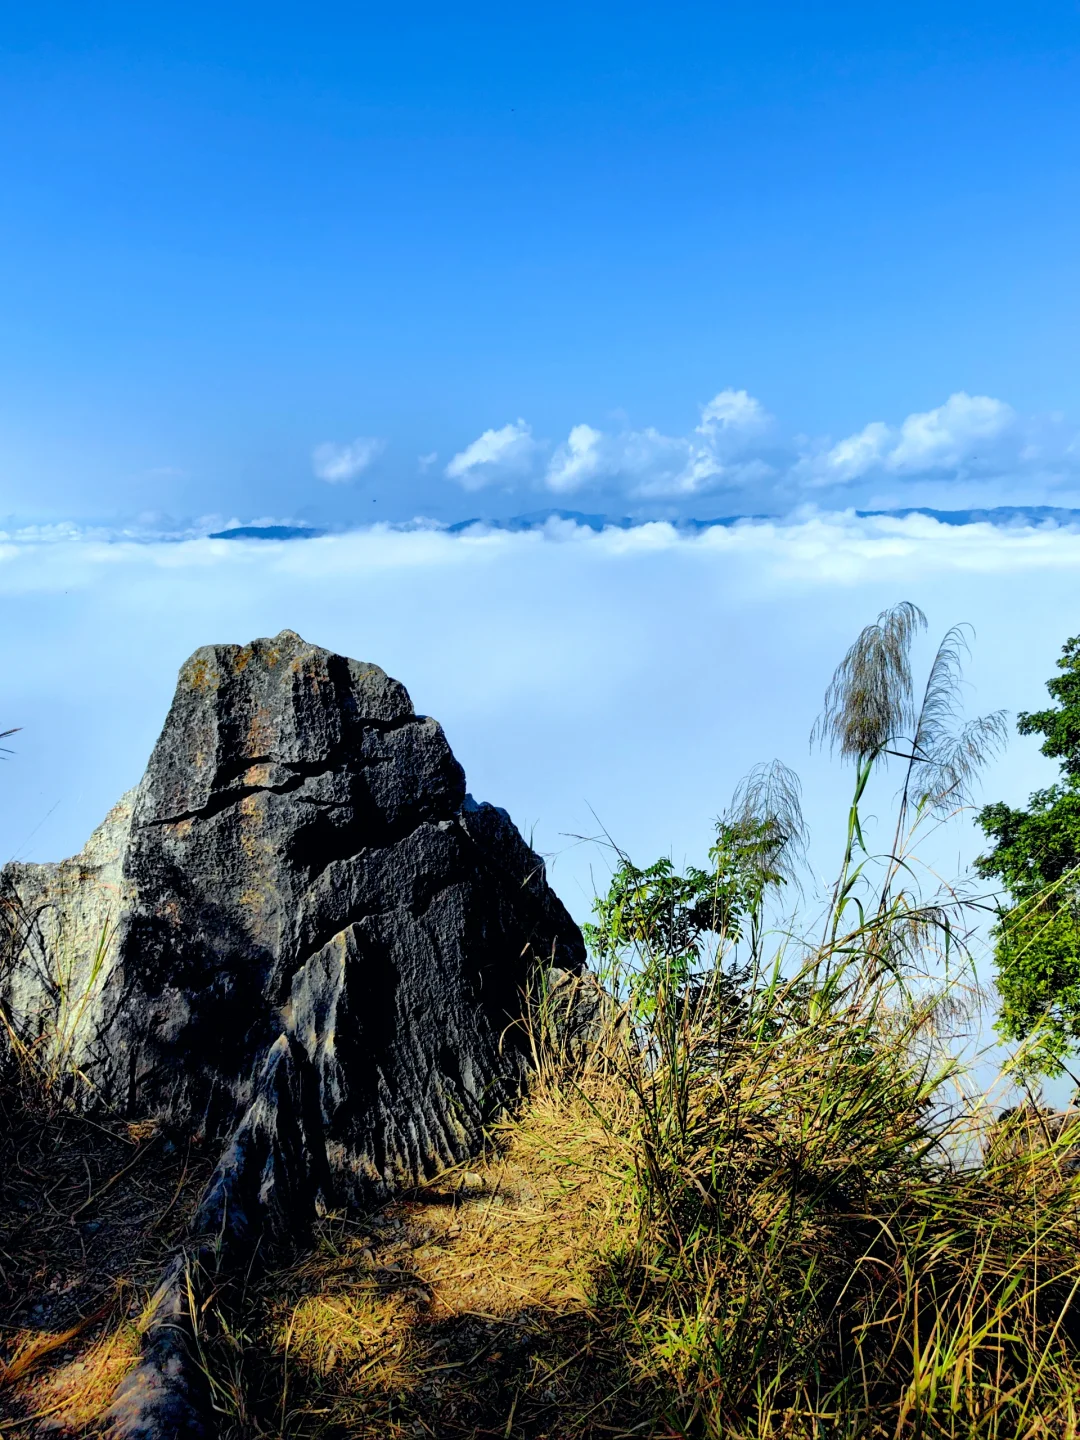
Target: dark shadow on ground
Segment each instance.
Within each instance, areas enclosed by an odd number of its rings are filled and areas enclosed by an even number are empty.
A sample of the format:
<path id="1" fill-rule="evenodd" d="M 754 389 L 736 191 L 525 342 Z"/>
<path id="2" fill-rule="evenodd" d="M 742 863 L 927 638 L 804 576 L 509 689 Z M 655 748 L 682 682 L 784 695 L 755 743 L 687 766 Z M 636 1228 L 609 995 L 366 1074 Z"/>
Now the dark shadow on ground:
<path id="1" fill-rule="evenodd" d="M 458 1301 L 438 1226 L 441 1213 L 480 1209 L 494 1197 L 429 1192 L 391 1205 L 377 1215 L 324 1223 L 313 1257 L 273 1274 L 248 1294 L 246 1307 L 219 1331 L 208 1351 L 217 1375 L 232 1385 L 221 1415 L 223 1440 L 276 1436 L 296 1440 L 413 1440 L 418 1437 L 459 1440 L 469 1437 L 514 1437 L 518 1440 L 589 1440 L 622 1436 L 673 1436 L 679 1433 L 664 1422 L 665 1398 L 639 1384 L 632 1370 L 616 1314 L 595 1305 L 528 1305 L 493 1313 Z M 461 1286 L 467 1287 L 474 1250 L 463 1261 Z"/>
<path id="2" fill-rule="evenodd" d="M 119 1381 L 138 1346 L 135 1322 L 157 1284 L 165 1258 L 186 1225 L 212 1167 L 212 1158 L 188 1144 L 175 1142 L 148 1123 L 126 1123 L 104 1114 L 93 1118 L 73 1113 L 38 1085 L 14 1078 L 0 1084 L 0 1432 L 32 1433 L 30 1417 L 47 1409 L 48 1430 L 55 1435 L 93 1433 L 96 1401 L 107 1404 L 113 1381 Z"/>

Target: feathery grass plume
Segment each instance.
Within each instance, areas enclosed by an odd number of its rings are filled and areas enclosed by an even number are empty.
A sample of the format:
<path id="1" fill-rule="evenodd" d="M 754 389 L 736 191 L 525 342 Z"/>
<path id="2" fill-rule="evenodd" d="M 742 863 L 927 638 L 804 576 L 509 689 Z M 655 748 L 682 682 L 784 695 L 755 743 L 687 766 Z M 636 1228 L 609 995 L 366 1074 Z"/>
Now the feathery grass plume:
<path id="1" fill-rule="evenodd" d="M 797 881 L 799 864 L 806 855 L 807 832 L 801 801 L 801 783 L 796 772 L 778 760 L 756 765 L 737 785 L 731 803 L 721 820 L 737 837 L 745 837 L 753 843 L 747 858 L 749 867 L 757 869 L 764 883 L 792 883 Z"/>
<path id="2" fill-rule="evenodd" d="M 810 738 L 812 744 L 828 744 L 831 751 L 839 751 L 841 758 L 861 761 L 886 749 L 897 734 L 912 727 L 914 712 L 910 651 L 913 637 L 927 625 L 924 613 L 911 602 L 905 601 L 881 612 L 876 623 L 865 626 L 837 668 L 826 692 L 823 709 Z"/>
<path id="3" fill-rule="evenodd" d="M 902 893 L 894 907 L 894 885 L 910 878 L 914 835 L 923 819 L 940 821 L 970 803 L 975 776 L 1006 739 L 1005 714 L 1000 711 L 963 723 L 961 702 L 962 662 L 969 649 L 966 626 L 953 626 L 944 636 L 935 653 L 921 697 L 916 700 L 910 653 L 916 635 L 927 627 L 924 613 L 911 602 L 902 602 L 880 613 L 876 622 L 864 628 L 835 671 L 811 735 L 811 745 L 825 745 L 856 764 L 855 788 L 849 812 L 845 853 L 826 919 L 825 938 L 836 945 L 849 907 L 856 907 L 860 927 L 866 916 L 867 865 L 872 861 L 864 836 L 860 805 L 876 767 L 894 758 L 905 764 L 891 849 L 872 863 L 885 865 L 885 877 L 875 894 L 880 964 L 900 963 L 912 944 L 912 928 L 944 926 L 945 950 L 949 950 L 952 903 L 930 908 Z"/>
<path id="4" fill-rule="evenodd" d="M 747 975 L 762 964 L 762 943 L 768 898 L 777 896 L 788 884 L 799 888 L 799 873 L 806 856 L 807 832 L 801 804 L 801 784 L 796 773 L 778 760 L 755 766 L 737 785 L 730 805 L 717 822 L 717 840 L 709 852 L 719 892 L 722 877 L 740 877 L 743 894 L 743 920 L 738 930 L 727 937 L 731 942 L 743 941 L 743 962 Z"/>
<path id="5" fill-rule="evenodd" d="M 1004 745 L 1007 737 L 1006 711 L 998 710 L 964 724 L 960 702 L 963 659 L 971 653 L 967 636 L 970 626 L 956 625 L 946 633 L 934 657 L 915 721 L 904 797 L 909 798 L 914 784 L 914 798 L 919 807 L 926 806 L 939 815 L 971 803 L 973 780 L 986 761 Z"/>

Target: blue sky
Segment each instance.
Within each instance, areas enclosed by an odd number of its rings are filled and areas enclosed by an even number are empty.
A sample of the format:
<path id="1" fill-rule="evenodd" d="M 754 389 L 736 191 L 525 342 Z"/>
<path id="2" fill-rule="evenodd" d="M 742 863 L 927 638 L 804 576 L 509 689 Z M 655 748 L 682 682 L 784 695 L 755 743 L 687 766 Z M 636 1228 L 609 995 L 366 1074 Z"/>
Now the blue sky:
<path id="1" fill-rule="evenodd" d="M 44 4 L 9 10 L 0 62 L 0 513 L 9 524 L 66 519 L 155 527 L 267 517 L 341 526 L 388 518 L 507 515 L 551 505 L 633 515 L 784 513 L 802 505 L 1075 503 L 1080 492 L 1076 338 L 1080 331 L 1080 8 L 1075 3 L 725 4 L 377 6 Z"/>

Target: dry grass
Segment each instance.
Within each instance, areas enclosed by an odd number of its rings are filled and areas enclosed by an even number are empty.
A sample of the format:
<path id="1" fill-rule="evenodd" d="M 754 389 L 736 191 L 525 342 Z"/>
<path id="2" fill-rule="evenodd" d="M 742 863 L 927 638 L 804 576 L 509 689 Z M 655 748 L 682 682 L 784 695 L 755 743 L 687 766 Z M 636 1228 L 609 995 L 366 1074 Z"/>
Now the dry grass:
<path id="1" fill-rule="evenodd" d="M 928 1057 L 926 1029 L 935 1014 L 855 967 L 824 985 L 784 982 L 766 988 L 736 1020 L 662 1001 L 648 1022 L 651 1051 L 623 1029 L 615 1059 L 568 1080 L 543 1072 L 518 1116 L 500 1126 L 484 1159 L 367 1217 L 326 1217 L 314 1252 L 267 1276 L 206 1351 L 227 1437 L 517 1437 L 532 1440 L 609 1436 L 697 1436 L 728 1440 L 1038 1440 L 1075 1440 L 1080 1379 L 1080 1193 L 1073 1133 L 1055 1136 L 1032 1114 L 995 1129 L 977 1101 L 956 1100 L 949 1063 L 937 1070 Z"/>
<path id="2" fill-rule="evenodd" d="M 114 1390 L 138 1352 L 138 1318 L 157 1283 L 164 1258 L 186 1224 L 211 1167 L 211 1158 L 170 1140 L 151 1125 L 75 1115 L 29 1073 L 0 1084 L 0 1433 L 5 1437 L 34 1433 L 44 1425 L 57 1436 L 93 1434 Z"/>
<path id="3" fill-rule="evenodd" d="M 244 1335 L 233 1329 L 216 1343 L 210 1356 L 217 1374 L 235 1376 L 231 1398 L 218 1389 L 235 1434 L 414 1437 L 496 1435 L 561 1437 L 641 1433 L 643 1389 L 628 1365 L 619 1321 L 596 1294 L 595 1276 L 618 1261 L 633 1242 L 633 1155 L 625 1140 L 633 1099 L 614 1076 L 596 1076 L 586 1090 L 542 1084 L 519 1116 L 498 1128 L 487 1156 L 361 1220 L 330 1216 L 322 1223 L 314 1254 L 268 1276 L 251 1297 Z"/>
<path id="4" fill-rule="evenodd" d="M 53 1435 L 82 1435 L 96 1433 L 118 1385 L 139 1356 L 139 1328 L 129 1321 L 121 1321 L 105 1328 L 96 1339 L 76 1353 L 74 1357 L 35 1374 L 32 1382 L 23 1387 L 20 1396 L 22 1413 L 6 1425 L 4 1433 L 34 1433 L 35 1429 L 47 1428 Z"/>
<path id="5" fill-rule="evenodd" d="M 569 1078 L 544 1069 L 519 1113 L 496 1129 L 485 1157 L 369 1215 L 325 1216 L 313 1250 L 251 1284 L 239 1308 L 210 1317 L 203 1348 L 224 1438 L 479 1437 L 561 1440 L 607 1436 L 698 1436 L 729 1440 L 1051 1440 L 1075 1440 L 1080 1389 L 1080 1195 L 1074 1129 L 1054 1130 L 1032 1111 L 990 1128 L 985 1111 L 950 1088 L 951 1065 L 935 1068 L 927 1033 L 936 1012 L 855 966 L 815 985 L 812 975 L 767 986 L 736 1017 L 660 997 L 644 1032 L 620 1029 L 606 1059 Z M 30 1194 L 47 1195 L 48 1234 L 68 1248 L 47 1263 L 48 1235 L 17 1250 L 24 1308 L 33 1293 L 52 1297 L 49 1324 L 20 1323 L 8 1333 L 5 1438 L 45 1424 L 65 1435 L 91 1434 L 137 1347 L 137 1310 L 187 1202 L 151 1159 L 161 1138 L 97 1128 L 97 1153 L 72 1117 L 56 1113 L 38 1135 L 31 1167 L 25 1138 L 16 1150 Z M 86 1195 L 113 1228 L 104 1256 L 95 1259 L 78 1233 Z M 119 1228 L 139 1204 L 146 1244 Z M 91 1169 L 77 1184 L 74 1156 Z"/>
<path id="6" fill-rule="evenodd" d="M 931 1042 L 936 1006 L 855 964 L 765 985 L 735 1014 L 663 995 L 638 1027 L 616 1027 L 606 1057 L 570 1076 L 543 1067 L 522 1110 L 497 1128 L 483 1158 L 371 1214 L 325 1216 L 312 1250 L 251 1284 L 238 1307 L 209 1316 L 202 1342 L 223 1438 L 502 1437 L 506 1440 L 594 1440 L 601 1436 L 696 1436 L 735 1440 L 1076 1440 L 1080 1368 L 1080 1198 L 1075 1127 L 1052 1127 L 1032 1110 L 992 1127 L 986 1111 L 953 1087 L 954 1065 Z M 138 1346 L 137 1311 L 187 1206 L 195 1173 L 149 1129 L 97 1128 L 56 1111 L 14 1145 L 10 1193 L 18 1206 L 35 1196 L 44 1226 L 4 1237 L 5 1283 L 22 1308 L 6 1338 L 5 1438 L 46 1426 L 65 1435 L 90 1435 Z M 78 1223 L 88 1213 L 103 1219 L 104 1251 L 94 1253 Z M 29 1320 L 36 1296 L 46 1298 L 48 1322 Z"/>
<path id="7" fill-rule="evenodd" d="M 860 960 L 825 971 L 814 957 L 798 978 L 765 985 L 733 1020 L 704 1003 L 696 1014 L 662 997 L 650 1032 L 657 1048 L 646 1066 L 629 1056 L 624 1078 L 639 1093 L 639 1285 L 621 1290 L 635 1327 L 635 1362 L 665 1389 L 680 1433 L 744 1440 L 837 1436 L 849 1440 L 1004 1440 L 1041 1436 L 1076 1437 L 1080 1368 L 1080 1196 L 1073 1136 L 1023 1119 L 1003 1136 L 981 1100 L 956 1087 L 957 1065 L 933 1037 L 943 997 L 913 993 Z"/>

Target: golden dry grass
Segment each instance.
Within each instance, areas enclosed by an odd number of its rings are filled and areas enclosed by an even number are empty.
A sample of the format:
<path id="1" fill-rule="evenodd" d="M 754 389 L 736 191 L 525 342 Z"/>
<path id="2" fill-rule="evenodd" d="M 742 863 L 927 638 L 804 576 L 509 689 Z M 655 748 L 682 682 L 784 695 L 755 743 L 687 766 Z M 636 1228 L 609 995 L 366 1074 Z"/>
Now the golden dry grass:
<path id="1" fill-rule="evenodd" d="M 127 1319 L 106 1328 L 91 1342 L 70 1358 L 43 1370 L 36 1370 L 19 1388 L 18 1397 L 22 1414 L 5 1426 L 3 1435 L 35 1433 L 44 1423 L 50 1433 L 57 1435 L 96 1433 L 117 1387 L 139 1355 L 139 1328 Z"/>
<path id="2" fill-rule="evenodd" d="M 595 1278 L 633 1242 L 632 1153 L 624 1138 L 631 1120 L 628 1093 L 613 1079 L 593 1078 L 589 1091 L 542 1084 L 518 1117 L 499 1126 L 487 1156 L 362 1220 L 336 1216 L 322 1222 L 314 1254 L 268 1276 L 258 1289 L 245 1335 L 232 1330 L 215 1348 L 216 1371 L 235 1374 L 233 1433 L 396 1437 L 498 1435 L 556 1437 L 669 1432 L 643 1430 L 640 1385 L 628 1367 L 614 1321 L 596 1293 Z M 611 1121 L 614 1113 L 628 1122 L 623 1139 Z"/>
<path id="3" fill-rule="evenodd" d="M 920 1049 L 924 1009 L 890 1009 L 888 992 L 854 979 L 852 988 L 781 987 L 753 1002 L 765 1009 L 718 1027 L 716 1013 L 675 1007 L 670 1037 L 658 1008 L 651 1050 L 625 1044 L 610 1068 L 598 1064 L 572 1083 L 542 1074 L 518 1115 L 498 1128 L 485 1158 L 366 1217 L 326 1217 L 313 1253 L 268 1275 L 208 1352 L 226 1437 L 384 1438 L 501 1436 L 508 1440 L 591 1440 L 600 1436 L 697 1436 L 712 1440 L 1011 1440 L 1077 1436 L 1080 1324 L 1072 1305 L 1080 1289 L 1080 1189 L 1071 1142 L 1049 1144 L 1034 1127 L 967 1160 L 950 1156 L 950 1140 L 986 1118 L 977 1102 L 950 1117 Z"/>

